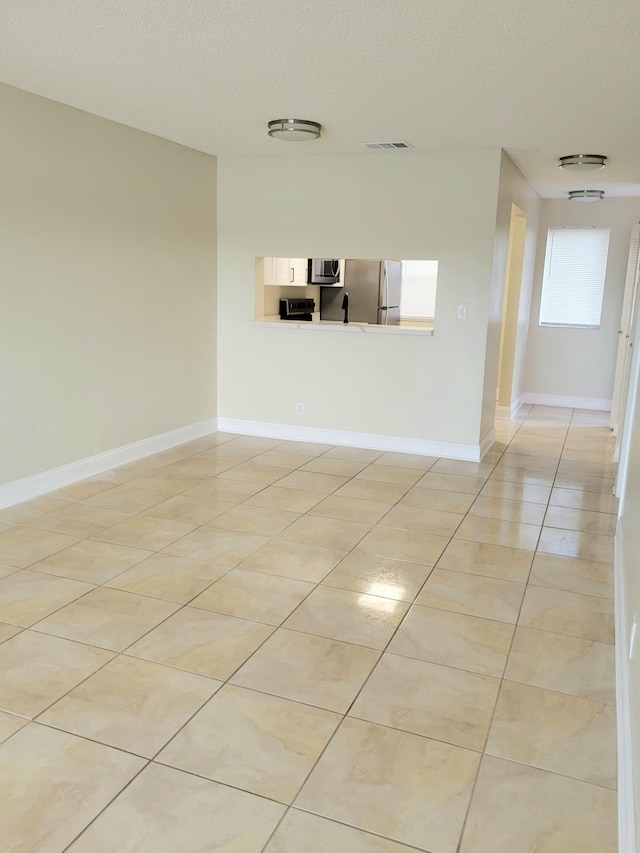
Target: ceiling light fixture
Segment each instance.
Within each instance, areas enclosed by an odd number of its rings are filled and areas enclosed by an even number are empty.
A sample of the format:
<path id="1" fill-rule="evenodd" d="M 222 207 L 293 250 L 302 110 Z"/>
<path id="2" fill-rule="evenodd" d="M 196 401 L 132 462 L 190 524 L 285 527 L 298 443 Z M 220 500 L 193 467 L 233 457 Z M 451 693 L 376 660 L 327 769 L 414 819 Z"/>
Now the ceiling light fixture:
<path id="1" fill-rule="evenodd" d="M 607 158 L 606 155 L 592 154 L 576 154 L 559 158 L 559 167 L 565 170 L 584 171 L 599 169 L 605 167 Z"/>
<path id="2" fill-rule="evenodd" d="M 604 196 L 604 191 L 600 190 L 575 190 L 568 193 L 569 200 L 586 203 L 600 201 Z"/>
<path id="3" fill-rule="evenodd" d="M 321 125 L 314 121 L 295 119 L 279 119 L 268 122 L 268 135 L 282 140 L 296 142 L 307 141 L 319 138 L 321 134 Z"/>

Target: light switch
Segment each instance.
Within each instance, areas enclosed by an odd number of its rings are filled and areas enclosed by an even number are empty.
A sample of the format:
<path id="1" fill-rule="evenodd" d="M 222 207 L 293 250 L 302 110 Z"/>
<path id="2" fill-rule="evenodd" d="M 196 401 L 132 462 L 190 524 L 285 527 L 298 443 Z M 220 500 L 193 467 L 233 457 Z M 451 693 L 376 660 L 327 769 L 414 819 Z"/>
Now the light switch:
<path id="1" fill-rule="evenodd" d="M 459 304 L 457 307 L 457 319 L 462 320 L 467 320 L 467 304 Z"/>

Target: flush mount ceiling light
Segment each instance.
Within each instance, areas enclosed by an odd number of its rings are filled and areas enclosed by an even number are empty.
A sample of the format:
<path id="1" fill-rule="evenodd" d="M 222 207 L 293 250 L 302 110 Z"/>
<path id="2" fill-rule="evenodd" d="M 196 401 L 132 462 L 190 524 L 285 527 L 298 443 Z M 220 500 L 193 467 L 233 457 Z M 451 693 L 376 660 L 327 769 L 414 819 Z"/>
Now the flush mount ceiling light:
<path id="1" fill-rule="evenodd" d="M 559 167 L 565 170 L 584 171 L 599 169 L 605 167 L 607 158 L 606 155 L 590 154 L 578 154 L 561 157 L 559 159 Z"/>
<path id="2" fill-rule="evenodd" d="M 568 193 L 569 200 L 580 202 L 595 202 L 601 200 L 604 196 L 604 191 L 600 190 L 575 190 Z"/>
<path id="3" fill-rule="evenodd" d="M 314 121 L 295 119 L 279 119 L 268 122 L 268 135 L 282 140 L 295 142 L 306 141 L 319 138 L 321 134 L 321 125 Z"/>

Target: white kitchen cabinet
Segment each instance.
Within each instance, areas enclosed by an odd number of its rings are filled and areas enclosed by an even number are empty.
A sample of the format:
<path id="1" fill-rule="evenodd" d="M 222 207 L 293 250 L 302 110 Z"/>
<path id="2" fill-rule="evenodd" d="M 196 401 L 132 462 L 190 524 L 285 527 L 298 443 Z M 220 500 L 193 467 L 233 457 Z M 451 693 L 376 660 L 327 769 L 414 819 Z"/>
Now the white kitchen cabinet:
<path id="1" fill-rule="evenodd" d="M 272 258 L 264 257 L 264 285 L 287 286 L 302 286 L 306 285 L 307 269 L 307 258 Z"/>

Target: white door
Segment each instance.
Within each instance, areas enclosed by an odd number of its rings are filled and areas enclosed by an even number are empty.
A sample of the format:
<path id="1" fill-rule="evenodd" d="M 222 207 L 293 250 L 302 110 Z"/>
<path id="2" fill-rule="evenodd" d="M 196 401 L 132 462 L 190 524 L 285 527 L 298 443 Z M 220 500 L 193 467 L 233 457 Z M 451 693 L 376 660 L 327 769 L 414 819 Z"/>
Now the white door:
<path id="1" fill-rule="evenodd" d="M 631 237 L 623 302 L 618 338 L 618 347 L 612 399 L 610 422 L 614 435 L 618 436 L 621 427 L 624 421 L 624 415 L 631 349 L 631 333 L 634 303 L 638 284 L 638 276 L 640 272 L 640 224 L 636 223 L 633 227 Z M 618 458 L 620 442 L 618 440 L 615 455 Z"/>

